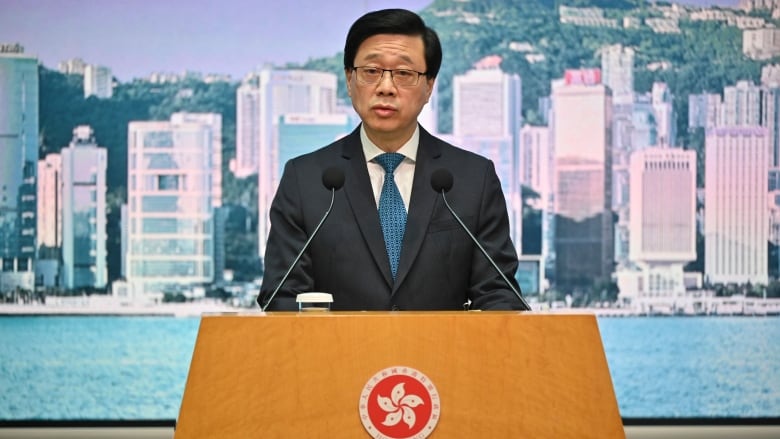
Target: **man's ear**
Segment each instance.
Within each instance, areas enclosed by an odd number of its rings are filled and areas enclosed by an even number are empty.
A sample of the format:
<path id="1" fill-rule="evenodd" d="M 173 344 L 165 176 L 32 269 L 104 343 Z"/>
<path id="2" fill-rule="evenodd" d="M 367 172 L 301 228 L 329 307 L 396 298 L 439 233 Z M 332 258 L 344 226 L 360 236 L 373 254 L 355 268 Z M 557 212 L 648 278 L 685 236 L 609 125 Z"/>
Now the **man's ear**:
<path id="1" fill-rule="evenodd" d="M 429 88 L 426 99 L 426 103 L 428 103 L 433 92 L 435 85 L 436 77 L 429 79 L 426 76 L 426 80 Z"/>
<path id="2" fill-rule="evenodd" d="M 345 75 L 347 91 L 348 96 L 351 98 L 351 83 L 350 79 L 351 75 L 351 70 L 347 69 L 345 69 Z"/>

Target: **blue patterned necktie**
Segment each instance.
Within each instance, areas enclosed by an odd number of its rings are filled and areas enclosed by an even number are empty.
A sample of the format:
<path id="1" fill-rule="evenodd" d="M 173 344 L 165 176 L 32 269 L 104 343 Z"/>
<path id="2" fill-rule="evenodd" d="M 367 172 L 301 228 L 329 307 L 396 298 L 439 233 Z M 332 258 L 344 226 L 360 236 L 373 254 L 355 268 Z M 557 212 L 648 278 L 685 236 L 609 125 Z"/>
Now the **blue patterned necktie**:
<path id="1" fill-rule="evenodd" d="M 407 215 L 400 192 L 394 180 L 394 171 L 404 158 L 401 153 L 385 153 L 376 157 L 375 161 L 385 169 L 385 177 L 381 192 L 378 209 L 387 252 L 390 262 L 393 279 L 395 279 L 399 262 Z"/>

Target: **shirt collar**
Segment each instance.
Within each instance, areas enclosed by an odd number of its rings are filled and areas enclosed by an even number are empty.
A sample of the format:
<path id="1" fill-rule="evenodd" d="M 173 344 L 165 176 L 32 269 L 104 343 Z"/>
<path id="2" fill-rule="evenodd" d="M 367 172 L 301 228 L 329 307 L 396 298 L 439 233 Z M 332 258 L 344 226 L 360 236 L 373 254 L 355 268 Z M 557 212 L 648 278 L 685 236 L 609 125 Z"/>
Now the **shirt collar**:
<path id="1" fill-rule="evenodd" d="M 418 150 L 420 133 L 419 125 L 417 125 L 413 134 L 410 138 L 397 152 L 405 156 L 405 160 L 408 159 L 415 163 L 416 159 L 416 155 Z M 367 162 L 370 162 L 379 155 L 386 152 L 382 150 L 375 144 L 368 137 L 363 124 L 361 124 L 360 133 L 361 141 L 364 154 Z"/>

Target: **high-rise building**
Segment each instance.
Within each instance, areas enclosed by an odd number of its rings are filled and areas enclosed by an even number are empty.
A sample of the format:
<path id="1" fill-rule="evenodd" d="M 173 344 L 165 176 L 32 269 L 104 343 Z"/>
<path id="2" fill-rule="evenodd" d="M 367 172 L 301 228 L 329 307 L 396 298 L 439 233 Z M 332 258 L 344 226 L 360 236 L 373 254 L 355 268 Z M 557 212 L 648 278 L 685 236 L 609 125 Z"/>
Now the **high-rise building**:
<path id="1" fill-rule="evenodd" d="M 696 151 L 665 147 L 656 147 L 634 152 L 631 157 L 630 172 L 630 212 L 630 257 L 635 266 L 639 267 L 646 281 L 641 283 L 644 290 L 639 292 L 654 295 L 672 295 L 684 292 L 683 265 L 696 259 Z"/>
<path id="2" fill-rule="evenodd" d="M 675 121 L 671 98 L 664 83 L 655 83 L 650 93 L 634 94 L 632 103 L 613 104 L 612 135 L 612 206 L 617 218 L 614 228 L 614 255 L 616 267 L 620 269 L 632 266 L 629 256 L 630 222 L 630 157 L 633 152 L 661 144 L 668 145 L 675 142 Z"/>
<path id="3" fill-rule="evenodd" d="M 37 187 L 37 260 L 35 266 L 35 273 L 38 285 L 45 287 L 57 287 L 60 283 L 60 267 L 62 259 L 61 249 L 62 245 L 62 175 L 61 156 L 57 153 L 51 153 L 38 162 Z"/>
<path id="4" fill-rule="evenodd" d="M 519 182 L 520 160 L 519 146 L 520 138 L 522 100 L 521 95 L 521 80 L 518 75 L 504 73 L 500 68 L 501 56 L 488 56 L 475 63 L 473 69 L 453 78 L 453 135 L 445 137 L 455 144 L 491 159 L 495 165 L 506 198 L 509 216 L 511 238 L 519 250 L 522 239 L 522 208 L 521 191 Z"/>
<path id="5" fill-rule="evenodd" d="M 62 247 L 61 286 L 68 289 L 85 288 L 105 288 L 107 283 L 106 187 L 107 149 L 97 145 L 91 126 L 78 126 L 73 131 L 73 139 L 68 147 L 61 150 L 62 204 Z"/>
<path id="6" fill-rule="evenodd" d="M 728 86 L 724 88 L 720 115 L 719 126 L 729 127 L 742 126 L 757 126 L 761 124 L 761 87 L 756 85 L 751 81 L 744 81 L 738 81 L 735 86 Z"/>
<path id="7" fill-rule="evenodd" d="M 520 162 L 521 166 L 519 174 L 520 184 L 531 189 L 539 195 L 538 204 L 531 204 L 532 207 L 542 212 L 541 237 L 541 256 L 546 266 L 552 266 L 554 245 L 553 238 L 554 215 L 553 200 L 553 155 L 549 128 L 545 126 L 538 126 L 524 125 L 520 133 Z"/>
<path id="8" fill-rule="evenodd" d="M 654 124 L 647 123 L 652 120 L 651 112 L 642 112 L 644 106 L 639 102 L 643 95 L 635 95 L 637 102 L 630 104 L 613 105 L 612 136 L 612 208 L 616 215 L 617 219 L 614 232 L 614 255 L 616 266 L 621 267 L 628 265 L 629 213 L 629 165 L 630 155 L 635 147 L 640 148 L 646 145 L 645 136 L 654 130 Z"/>
<path id="9" fill-rule="evenodd" d="M 629 104 L 633 102 L 634 88 L 634 63 L 635 51 L 631 48 L 617 44 L 615 45 L 606 46 L 601 49 L 601 66 L 603 77 L 603 83 L 612 90 L 613 101 L 614 105 Z"/>
<path id="10" fill-rule="evenodd" d="M 540 195 L 540 208 L 545 209 L 552 206 L 548 204 L 552 198 L 552 166 L 553 158 L 549 128 L 545 126 L 539 126 L 525 125 L 521 130 L 520 153 L 520 160 L 521 166 L 519 175 L 520 183 L 530 188 Z"/>
<path id="11" fill-rule="evenodd" d="M 705 143 L 705 197 L 704 202 L 705 278 L 709 283 L 764 284 L 768 283 L 768 268 L 769 210 L 767 206 L 768 177 L 770 167 L 769 134 L 765 127 L 754 126 L 750 127 L 723 127 L 707 131 Z"/>
<path id="12" fill-rule="evenodd" d="M 245 178 L 251 175 L 257 174 L 260 150 L 260 119 L 261 93 L 258 75 L 249 75 L 236 90 L 236 155 L 231 164 L 231 171 L 238 178 Z"/>
<path id="13" fill-rule="evenodd" d="M 780 167 L 773 167 L 769 169 L 768 180 L 768 197 L 769 233 L 769 244 L 776 250 L 780 245 Z M 780 258 L 773 258 L 771 249 L 769 255 L 770 264 L 768 271 L 770 278 L 777 278 L 780 274 Z"/>
<path id="14" fill-rule="evenodd" d="M 673 106 L 673 97 L 666 83 L 658 82 L 654 82 L 651 91 L 651 99 L 657 135 L 657 146 L 676 146 L 676 115 Z"/>
<path id="15" fill-rule="evenodd" d="M 516 74 L 506 74 L 500 68 L 501 58 L 497 56 L 489 56 L 475 63 L 474 68 L 461 75 L 456 75 L 453 79 L 453 137 L 460 138 L 471 136 L 478 137 L 510 137 L 520 134 L 522 102 L 521 95 L 521 78 Z"/>
<path id="16" fill-rule="evenodd" d="M 113 79 L 111 69 L 106 67 L 94 65 L 87 65 L 84 69 L 84 97 L 94 96 L 101 99 L 107 99 L 112 97 L 113 93 Z"/>
<path id="17" fill-rule="evenodd" d="M 34 265 L 36 254 L 36 180 L 38 156 L 39 94 L 38 59 L 24 54 L 23 48 L 17 44 L 0 44 L 0 295 L 19 288 L 33 291 L 35 282 Z"/>
<path id="18" fill-rule="evenodd" d="M 130 122 L 128 129 L 128 203 L 126 221 L 125 273 L 130 296 L 148 300 L 160 300 L 164 293 L 211 283 L 217 276 L 215 240 L 215 210 L 222 201 L 215 196 L 219 191 L 215 177 L 215 155 L 221 140 L 221 117 L 217 114 L 188 114 L 178 113 L 171 116 L 171 121 L 154 121 Z"/>
<path id="19" fill-rule="evenodd" d="M 705 93 L 701 94 L 690 94 L 688 100 L 689 104 L 688 119 L 688 128 L 703 128 L 708 129 L 713 128 L 719 124 L 718 117 L 721 101 L 720 95 L 715 93 Z"/>
<path id="20" fill-rule="evenodd" d="M 554 81 L 552 85 L 553 113 L 551 119 L 551 132 L 554 154 L 555 259 L 555 284 L 563 289 L 576 288 L 586 288 L 594 282 L 609 281 L 614 265 L 614 222 L 611 208 L 612 198 L 611 176 L 612 148 L 611 130 L 612 124 L 612 103 L 609 89 L 601 83 L 601 75 L 598 69 L 566 70 L 564 78 Z"/>
<path id="21" fill-rule="evenodd" d="M 51 153 L 38 162 L 37 195 L 37 246 L 39 258 L 50 259 L 60 259 L 59 253 L 62 243 L 62 167 L 60 153 Z M 57 255 L 51 255 L 52 251 L 56 251 Z"/>
<path id="22" fill-rule="evenodd" d="M 770 162 L 773 167 L 780 166 L 780 82 L 763 86 L 762 101 L 762 125 L 768 129 L 770 140 Z"/>
<path id="23" fill-rule="evenodd" d="M 349 134 L 354 127 L 346 114 L 309 114 L 287 113 L 279 117 L 279 122 L 276 127 L 278 142 L 278 159 L 277 168 L 283 170 L 286 163 L 291 159 L 303 154 L 311 152 Z M 274 186 L 278 186 L 281 172 L 277 179 L 273 182 Z"/>
<path id="24" fill-rule="evenodd" d="M 258 245 L 259 255 L 263 258 L 270 225 L 268 214 L 280 176 L 279 161 L 279 145 L 275 135 L 280 116 L 287 113 L 324 114 L 332 114 L 336 112 L 337 76 L 332 73 L 316 71 L 292 70 L 277 70 L 265 67 L 258 75 L 257 82 L 259 97 L 258 120 L 251 122 L 242 121 L 236 128 L 255 130 L 251 135 L 259 141 L 254 145 L 245 142 L 241 148 L 253 148 L 257 149 L 258 199 Z M 325 145 L 312 145 L 312 150 L 316 148 Z"/>

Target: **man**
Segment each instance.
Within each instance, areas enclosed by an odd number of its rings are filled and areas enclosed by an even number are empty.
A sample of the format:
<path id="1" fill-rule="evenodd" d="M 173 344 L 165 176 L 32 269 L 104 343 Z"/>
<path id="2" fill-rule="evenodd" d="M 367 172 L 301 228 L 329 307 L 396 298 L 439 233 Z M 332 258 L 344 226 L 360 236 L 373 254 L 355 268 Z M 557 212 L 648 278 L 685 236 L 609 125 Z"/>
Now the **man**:
<path id="1" fill-rule="evenodd" d="M 416 118 L 431 96 L 443 56 L 437 34 L 415 13 L 397 8 L 372 12 L 360 17 L 348 31 L 344 53 L 344 65 L 348 94 L 363 123 L 351 134 L 319 150 L 288 161 L 270 211 L 271 226 L 265 258 L 265 276 L 257 302 L 264 307 L 289 267 L 325 213 L 331 201 L 331 191 L 322 185 L 323 171 L 335 167 L 344 172 L 343 188 L 336 192 L 332 211 L 267 310 L 296 310 L 295 295 L 316 290 L 333 294 L 332 310 L 461 310 L 467 302 L 472 309 L 523 309 L 523 305 L 465 233 L 447 209 L 440 194 L 432 189 L 431 178 L 435 170 L 446 169 L 454 176 L 454 184 L 446 199 L 513 284 L 518 259 L 511 241 L 504 197 L 492 162 L 435 138 L 419 126 Z"/>

